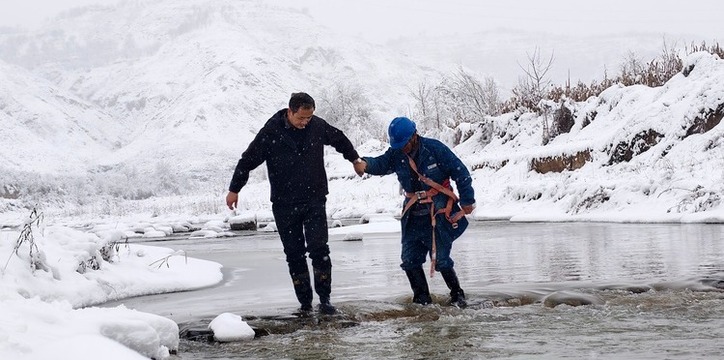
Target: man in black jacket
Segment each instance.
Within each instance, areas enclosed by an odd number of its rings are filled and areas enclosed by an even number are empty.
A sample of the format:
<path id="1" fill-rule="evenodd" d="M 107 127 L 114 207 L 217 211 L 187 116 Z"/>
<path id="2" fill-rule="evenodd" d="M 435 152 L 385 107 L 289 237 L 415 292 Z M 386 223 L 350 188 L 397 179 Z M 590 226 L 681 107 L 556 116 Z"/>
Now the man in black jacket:
<path id="1" fill-rule="evenodd" d="M 331 283 L 331 261 L 329 255 L 327 220 L 325 207 L 328 185 L 324 162 L 324 145 L 331 145 L 348 160 L 353 163 L 361 161 L 350 140 L 339 130 L 313 114 L 315 107 L 314 99 L 306 93 L 293 93 L 290 99 L 288 108 L 279 111 L 269 119 L 244 152 L 238 162 L 230 184 L 226 201 L 229 208 L 233 210 L 237 206 L 239 192 L 248 180 L 249 172 L 266 161 L 271 191 L 272 210 L 285 253 L 296 296 L 301 305 L 301 312 L 312 311 L 312 287 L 306 257 L 307 250 L 312 261 L 314 277 L 314 287 L 319 297 L 319 312 L 325 314 L 334 314 L 337 309 L 330 303 Z"/>

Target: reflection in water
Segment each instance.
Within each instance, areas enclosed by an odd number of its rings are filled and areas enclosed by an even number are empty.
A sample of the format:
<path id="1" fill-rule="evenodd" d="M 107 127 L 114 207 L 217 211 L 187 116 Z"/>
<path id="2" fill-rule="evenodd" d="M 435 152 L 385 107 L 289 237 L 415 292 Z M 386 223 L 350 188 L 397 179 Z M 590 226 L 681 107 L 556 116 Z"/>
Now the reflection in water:
<path id="1" fill-rule="evenodd" d="M 448 291 L 439 275 L 429 280 L 435 303 L 426 307 L 410 304 L 410 290 L 403 272 L 399 268 L 399 234 L 367 236 L 360 242 L 332 242 L 333 276 L 333 300 L 341 312 L 340 316 L 301 318 L 290 316 L 296 307 L 279 241 L 273 234 L 239 238 L 166 242 L 160 245 L 182 249 L 192 256 L 218 261 L 226 265 L 225 284 L 193 292 L 152 296 L 122 301 L 129 307 L 165 315 L 177 321 L 184 330 L 204 330 L 210 320 L 223 311 L 239 314 L 263 335 L 248 343 L 221 344 L 200 340 L 183 340 L 176 359 L 302 359 L 439 358 L 478 359 L 483 358 L 664 359 L 724 358 L 719 339 L 724 338 L 724 249 L 721 225 L 624 224 L 477 222 L 456 242 L 452 253 L 462 285 L 470 299 L 467 310 L 446 306 Z"/>

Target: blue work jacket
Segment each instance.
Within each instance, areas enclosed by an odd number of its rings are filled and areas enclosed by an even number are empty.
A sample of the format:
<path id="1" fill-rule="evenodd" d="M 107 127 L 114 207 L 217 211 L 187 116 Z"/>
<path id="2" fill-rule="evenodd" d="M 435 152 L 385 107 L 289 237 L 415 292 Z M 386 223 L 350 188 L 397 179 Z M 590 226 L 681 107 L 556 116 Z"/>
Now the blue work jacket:
<path id="1" fill-rule="evenodd" d="M 438 140 L 419 136 L 419 147 L 415 161 L 419 172 L 437 183 L 442 184 L 448 178 L 455 182 L 459 195 L 459 203 L 454 204 L 452 215 L 461 210 L 459 205 L 469 205 L 475 203 L 472 179 L 467 168 L 457 156 L 444 144 Z M 403 190 L 409 193 L 415 192 L 412 181 L 418 177 L 410 167 L 407 155 L 400 149 L 389 148 L 384 154 L 376 157 L 366 157 L 362 158 L 367 162 L 366 172 L 373 175 L 385 175 L 395 173 Z M 469 224 L 465 217 L 459 219 L 457 229 L 446 219 L 444 214 L 438 214 L 436 220 L 437 224 L 438 238 L 443 241 L 447 240 L 452 241 L 461 235 Z M 439 193 L 433 197 L 436 211 L 446 206 L 448 198 L 445 194 Z M 402 216 L 402 236 L 404 242 L 406 230 L 406 225 L 410 215 L 409 211 Z M 430 190 L 429 186 L 422 182 L 422 190 Z"/>

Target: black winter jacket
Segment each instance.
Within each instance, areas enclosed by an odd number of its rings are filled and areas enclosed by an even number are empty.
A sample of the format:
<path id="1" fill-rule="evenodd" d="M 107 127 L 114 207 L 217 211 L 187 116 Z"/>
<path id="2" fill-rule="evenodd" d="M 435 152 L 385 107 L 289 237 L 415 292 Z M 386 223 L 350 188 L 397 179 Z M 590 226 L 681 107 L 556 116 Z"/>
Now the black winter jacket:
<path id="1" fill-rule="evenodd" d="M 271 191 L 271 202 L 281 204 L 292 204 L 324 199 L 328 193 L 328 185 L 324 162 L 324 145 L 331 145 L 347 159 L 351 162 L 359 157 L 350 140 L 338 129 L 328 124 L 324 119 L 314 116 L 304 129 L 296 129 L 289 124 L 286 117 L 287 109 L 282 109 L 269 119 L 244 152 L 238 162 L 229 187 L 229 191 L 238 193 L 248 180 L 249 172 L 266 161 Z"/>

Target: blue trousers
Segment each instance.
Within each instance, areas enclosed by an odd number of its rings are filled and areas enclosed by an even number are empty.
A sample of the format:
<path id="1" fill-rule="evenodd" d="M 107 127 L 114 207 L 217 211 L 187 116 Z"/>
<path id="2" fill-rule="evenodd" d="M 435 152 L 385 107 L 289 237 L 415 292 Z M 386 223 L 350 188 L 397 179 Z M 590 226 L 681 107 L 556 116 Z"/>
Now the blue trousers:
<path id="1" fill-rule="evenodd" d="M 406 271 L 418 268 L 425 262 L 428 255 L 432 249 L 432 227 L 429 215 L 416 216 L 408 215 L 407 222 L 403 221 L 402 237 L 401 244 L 401 268 Z M 452 245 L 452 238 L 437 229 L 436 230 L 436 254 L 437 256 L 435 270 L 439 271 L 454 268 L 454 262 L 450 256 Z M 438 227 L 440 220 L 438 217 Z"/>

